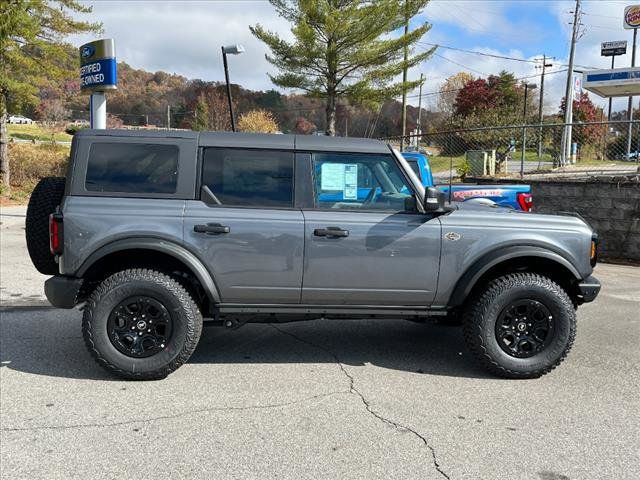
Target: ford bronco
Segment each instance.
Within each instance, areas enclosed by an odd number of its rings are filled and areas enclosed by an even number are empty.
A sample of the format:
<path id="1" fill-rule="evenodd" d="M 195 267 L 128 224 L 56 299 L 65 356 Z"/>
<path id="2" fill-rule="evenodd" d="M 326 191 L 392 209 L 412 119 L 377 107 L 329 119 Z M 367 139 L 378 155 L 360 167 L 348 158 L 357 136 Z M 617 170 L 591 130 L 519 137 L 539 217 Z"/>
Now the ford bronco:
<path id="1" fill-rule="evenodd" d="M 541 215 L 497 207 L 445 203 L 443 192 L 425 187 L 401 154 L 383 142 L 367 139 L 181 131 L 139 132 L 113 130 L 83 130 L 74 136 L 66 178 L 50 177 L 41 180 L 31 196 L 26 219 L 27 248 L 37 270 L 52 277 L 45 282 L 45 293 L 53 307 L 83 308 L 82 330 L 86 345 L 99 364 L 114 374 L 133 379 L 162 379 L 186 362 L 198 344 L 204 319 L 233 329 L 247 322 L 278 322 L 319 318 L 392 318 L 415 320 L 443 317 L 460 319 L 467 345 L 481 364 L 495 374 L 511 378 L 536 378 L 550 371 L 565 358 L 575 338 L 577 306 L 595 299 L 601 286 L 591 274 L 597 257 L 597 236 L 582 219 L 569 215 Z"/>

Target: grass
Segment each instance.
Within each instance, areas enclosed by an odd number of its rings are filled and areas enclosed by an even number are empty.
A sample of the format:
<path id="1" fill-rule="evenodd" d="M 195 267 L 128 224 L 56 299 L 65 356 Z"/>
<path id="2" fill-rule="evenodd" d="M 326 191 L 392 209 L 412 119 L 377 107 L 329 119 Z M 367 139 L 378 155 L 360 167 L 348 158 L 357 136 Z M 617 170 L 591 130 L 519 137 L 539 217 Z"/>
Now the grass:
<path id="1" fill-rule="evenodd" d="M 7 125 L 9 137 L 12 138 L 24 140 L 52 141 L 65 142 L 71 142 L 72 136 L 57 128 L 48 128 L 38 124 L 10 124 Z"/>
<path id="2" fill-rule="evenodd" d="M 7 192 L 0 185 L 0 196 L 4 202 L 25 203 L 37 183 L 42 177 L 51 176 L 65 176 L 68 161 L 70 146 L 55 144 L 9 144 L 9 159 L 11 175 L 11 189 Z"/>

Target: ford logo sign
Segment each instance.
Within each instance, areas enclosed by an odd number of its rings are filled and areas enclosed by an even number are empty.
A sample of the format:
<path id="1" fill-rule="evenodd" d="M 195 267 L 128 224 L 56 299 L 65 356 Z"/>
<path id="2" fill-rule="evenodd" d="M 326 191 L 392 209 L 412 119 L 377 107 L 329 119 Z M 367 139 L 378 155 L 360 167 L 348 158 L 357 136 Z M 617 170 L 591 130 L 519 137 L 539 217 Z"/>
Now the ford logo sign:
<path id="1" fill-rule="evenodd" d="M 91 45 L 86 45 L 81 48 L 81 53 L 80 51 L 81 58 L 85 59 L 90 57 L 94 55 L 95 51 L 95 47 Z"/>

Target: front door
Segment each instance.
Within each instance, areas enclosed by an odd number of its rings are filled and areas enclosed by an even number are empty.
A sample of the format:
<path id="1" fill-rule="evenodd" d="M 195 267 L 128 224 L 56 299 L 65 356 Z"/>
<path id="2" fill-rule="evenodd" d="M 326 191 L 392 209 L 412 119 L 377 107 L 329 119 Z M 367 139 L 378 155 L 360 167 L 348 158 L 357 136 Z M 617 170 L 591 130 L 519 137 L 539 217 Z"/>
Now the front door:
<path id="1" fill-rule="evenodd" d="M 202 189 L 201 200 L 187 201 L 184 219 L 184 237 L 186 245 L 205 263 L 213 277 L 223 302 L 248 304 L 299 303 L 301 290 L 304 240 L 304 219 L 301 211 L 293 208 L 293 187 L 294 153 L 284 151 L 254 150 L 226 148 L 207 148 L 203 154 Z"/>
<path id="2" fill-rule="evenodd" d="M 410 198 L 413 194 L 408 182 L 391 154 L 387 155 L 316 153 L 312 155 L 312 170 L 314 189 L 314 208 L 304 209 L 305 225 L 305 261 L 303 277 L 302 304 L 351 305 L 428 306 L 433 301 L 436 291 L 440 255 L 441 227 L 438 218 L 412 211 Z"/>

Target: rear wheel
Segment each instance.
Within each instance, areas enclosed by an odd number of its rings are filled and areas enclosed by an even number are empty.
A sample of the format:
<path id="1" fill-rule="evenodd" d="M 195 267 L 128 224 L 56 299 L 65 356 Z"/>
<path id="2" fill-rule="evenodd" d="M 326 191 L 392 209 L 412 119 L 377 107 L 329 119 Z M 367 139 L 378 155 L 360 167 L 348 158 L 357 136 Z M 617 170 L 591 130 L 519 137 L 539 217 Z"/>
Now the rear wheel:
<path id="1" fill-rule="evenodd" d="M 509 378 L 536 378 L 549 372 L 563 361 L 572 346 L 576 331 L 576 315 L 571 299 L 559 285 L 544 276 L 528 273 L 506 275 L 494 280 L 468 304 L 464 314 L 463 327 L 466 342 L 470 350 L 486 368 L 495 374 Z"/>
<path id="2" fill-rule="evenodd" d="M 126 378 L 144 380 L 164 378 L 187 361 L 197 346 L 202 327 L 202 317 L 198 307 L 184 287 L 171 277 L 155 271 L 142 269 L 132 269 L 117 273 L 104 280 L 91 295 L 85 308 L 83 320 L 83 333 L 86 345 L 98 363 L 112 373 Z"/>

